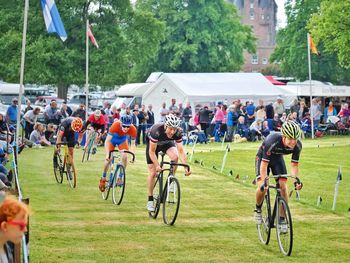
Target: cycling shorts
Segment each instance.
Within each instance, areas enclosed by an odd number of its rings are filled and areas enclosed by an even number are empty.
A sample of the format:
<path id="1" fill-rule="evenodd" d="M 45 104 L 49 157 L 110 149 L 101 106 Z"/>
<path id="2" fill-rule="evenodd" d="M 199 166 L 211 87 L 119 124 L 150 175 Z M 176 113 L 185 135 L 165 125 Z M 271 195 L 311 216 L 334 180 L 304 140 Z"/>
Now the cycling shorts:
<path id="1" fill-rule="evenodd" d="M 276 158 L 271 159 L 269 163 L 268 164 L 268 168 L 267 175 L 269 175 L 271 171 L 273 175 L 283 175 L 287 174 L 287 171 L 283 156 L 284 155 L 277 155 Z M 261 157 L 257 156 L 256 155 L 255 165 L 256 177 L 256 181 L 259 181 L 260 179 L 260 168 L 262 160 Z M 285 181 L 288 179 L 286 178 L 280 178 L 280 180 Z"/>

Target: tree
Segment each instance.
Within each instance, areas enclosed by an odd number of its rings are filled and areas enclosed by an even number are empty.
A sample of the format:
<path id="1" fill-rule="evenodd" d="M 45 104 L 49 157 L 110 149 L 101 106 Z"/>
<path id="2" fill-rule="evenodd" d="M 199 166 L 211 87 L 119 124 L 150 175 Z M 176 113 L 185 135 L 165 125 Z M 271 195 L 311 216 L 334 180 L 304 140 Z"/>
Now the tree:
<path id="1" fill-rule="evenodd" d="M 287 18 L 287 26 L 279 31 L 277 35 L 277 46 L 270 58 L 270 62 L 281 62 L 281 70 L 285 76 L 291 76 L 301 80 L 306 80 L 308 78 L 307 38 L 308 27 L 308 22 L 313 15 L 319 11 L 320 5 L 319 0 L 289 0 L 285 2 L 285 7 Z M 341 84 L 348 83 L 349 77 L 348 78 L 349 72 L 340 66 L 337 59 L 331 54 L 324 52 L 323 42 L 319 42 L 317 46 L 318 50 L 321 52 L 321 56 L 311 55 L 312 69 L 312 78 L 324 81 L 328 81 Z M 313 38 L 317 38 L 314 34 Z"/>
<path id="2" fill-rule="evenodd" d="M 48 84 L 54 84 L 58 86 L 60 95 L 64 97 L 69 85 L 74 84 L 81 86 L 85 84 L 85 32 L 86 18 L 88 17 L 93 27 L 94 34 L 101 48 L 90 48 L 89 78 L 91 83 L 103 86 L 112 86 L 126 83 L 132 73 L 131 65 L 141 65 L 157 52 L 164 33 L 164 25 L 155 19 L 150 13 L 139 11 L 135 12 L 131 6 L 129 0 L 121 0 L 117 1 L 109 0 L 92 1 L 80 0 L 62 0 L 56 2 L 59 11 L 68 36 L 67 40 L 63 42 L 54 34 L 47 34 L 41 9 L 40 1 L 31 1 L 29 10 L 25 69 L 25 83 Z M 0 0 L 0 58 L 0 79 L 10 82 L 18 82 L 19 76 L 20 57 L 23 21 L 23 1 L 16 0 L 10 1 Z M 141 80 L 142 76 L 134 74 L 134 78 Z M 150 43 L 151 47 L 144 44 Z"/>
<path id="3" fill-rule="evenodd" d="M 139 0 L 137 3 L 137 10 L 146 10 L 153 13 L 155 17 L 166 24 L 166 32 L 165 39 L 162 43 L 157 55 L 152 62 L 148 64 L 148 72 L 154 71 L 175 72 L 215 72 L 238 71 L 243 63 L 243 51 L 246 50 L 254 54 L 255 50 L 255 40 L 250 27 L 242 25 L 235 6 L 227 3 L 223 0 L 190 0 Z"/>
<path id="4" fill-rule="evenodd" d="M 338 58 L 339 63 L 343 66 L 348 69 L 350 68 L 350 30 L 349 32 L 350 24 L 350 16 L 349 18 L 350 2 L 348 1 L 341 1 L 323 0 L 321 3 L 320 11 L 312 16 L 309 22 L 309 27 L 311 32 L 314 36 L 315 42 L 322 42 L 324 46 L 324 50 L 332 54 L 336 54 Z"/>

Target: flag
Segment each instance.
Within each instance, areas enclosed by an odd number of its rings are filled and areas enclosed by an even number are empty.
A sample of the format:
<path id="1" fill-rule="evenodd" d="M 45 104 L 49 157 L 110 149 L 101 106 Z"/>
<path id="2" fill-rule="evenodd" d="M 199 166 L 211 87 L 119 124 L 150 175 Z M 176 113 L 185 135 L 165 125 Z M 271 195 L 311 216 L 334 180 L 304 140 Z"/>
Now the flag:
<path id="1" fill-rule="evenodd" d="M 313 41 L 311 35 L 309 35 L 309 43 L 311 51 L 313 54 L 320 55 L 319 51 L 317 50 L 316 46 Z"/>
<path id="2" fill-rule="evenodd" d="M 94 46 L 97 46 L 95 47 L 99 48 L 99 46 L 92 32 L 90 26 L 91 28 L 90 24 L 87 30 L 87 33 L 90 39 Z"/>
<path id="3" fill-rule="evenodd" d="M 62 22 L 55 3 L 54 0 L 41 0 L 41 7 L 42 5 L 43 14 L 46 26 L 48 33 L 57 33 L 63 42 L 67 39 L 67 35 L 65 31 L 64 26 Z"/>

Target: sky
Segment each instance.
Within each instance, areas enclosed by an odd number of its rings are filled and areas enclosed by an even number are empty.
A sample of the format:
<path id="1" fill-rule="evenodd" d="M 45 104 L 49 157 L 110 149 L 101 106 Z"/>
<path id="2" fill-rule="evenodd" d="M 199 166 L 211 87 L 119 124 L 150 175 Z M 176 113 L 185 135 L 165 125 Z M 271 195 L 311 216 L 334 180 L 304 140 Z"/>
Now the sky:
<path id="1" fill-rule="evenodd" d="M 286 16 L 284 10 L 284 6 L 285 0 L 275 0 L 278 7 L 277 18 L 278 24 L 278 28 L 282 28 L 286 26 Z"/>

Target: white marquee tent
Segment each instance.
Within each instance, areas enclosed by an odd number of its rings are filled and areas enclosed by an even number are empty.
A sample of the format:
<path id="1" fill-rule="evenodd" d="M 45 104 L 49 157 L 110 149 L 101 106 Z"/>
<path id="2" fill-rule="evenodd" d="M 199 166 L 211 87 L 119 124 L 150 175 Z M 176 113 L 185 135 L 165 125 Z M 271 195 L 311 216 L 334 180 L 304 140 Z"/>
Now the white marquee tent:
<path id="1" fill-rule="evenodd" d="M 192 109 L 196 109 L 205 105 L 213 106 L 219 101 L 230 103 L 235 99 L 241 99 L 242 103 L 248 100 L 253 100 L 256 105 L 259 99 L 263 99 L 265 103 L 276 101 L 277 97 L 283 97 L 286 106 L 296 97 L 295 93 L 283 90 L 279 86 L 275 86 L 260 73 L 162 73 L 159 77 L 143 95 L 142 100 L 144 105 L 152 104 L 155 112 L 156 121 L 160 120 L 158 112 L 163 102 L 166 102 L 166 107 L 169 107 L 172 98 L 176 99 L 177 103 L 183 103 L 184 107 L 187 102 L 191 103 Z"/>

